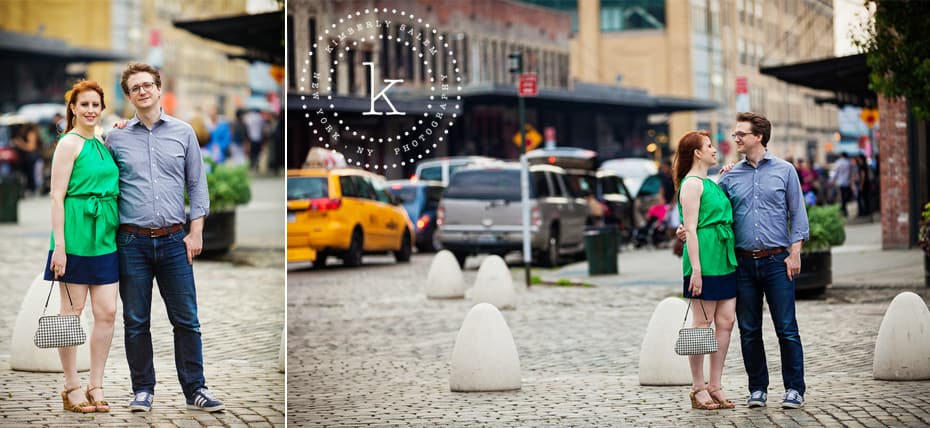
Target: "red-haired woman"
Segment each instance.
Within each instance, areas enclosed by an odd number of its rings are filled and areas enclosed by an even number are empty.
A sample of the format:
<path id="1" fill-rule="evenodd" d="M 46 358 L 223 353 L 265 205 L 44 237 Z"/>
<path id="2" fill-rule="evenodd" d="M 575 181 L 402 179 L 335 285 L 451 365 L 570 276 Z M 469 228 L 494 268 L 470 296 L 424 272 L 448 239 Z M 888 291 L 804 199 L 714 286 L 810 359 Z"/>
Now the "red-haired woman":
<path id="1" fill-rule="evenodd" d="M 675 158 L 674 176 L 678 184 L 679 200 L 679 209 L 687 238 L 682 259 L 684 279 L 683 283 L 684 297 L 699 301 L 693 305 L 693 327 L 709 327 L 713 321 L 716 328 L 715 334 L 719 345 L 718 351 L 710 355 L 710 378 L 706 386 L 704 376 L 704 355 L 688 356 L 693 382 L 690 396 L 692 408 L 710 410 L 735 408 L 734 404 L 726 398 L 721 388 L 723 368 L 735 319 L 736 295 L 736 259 L 734 250 L 733 217 L 731 205 L 726 195 L 707 175 L 708 168 L 717 164 L 717 151 L 706 131 L 691 131 L 684 135 L 679 142 Z"/>
<path id="2" fill-rule="evenodd" d="M 112 341 L 118 294 L 119 265 L 116 246 L 116 230 L 118 226 L 117 200 L 119 172 L 110 152 L 96 135 L 95 130 L 105 106 L 103 89 L 95 82 L 83 81 L 76 83 L 67 96 L 67 127 L 56 148 L 51 165 L 51 204 L 52 232 L 45 279 L 60 281 L 61 314 L 81 314 L 89 292 L 94 318 L 93 329 L 90 335 L 90 354 L 91 364 L 88 385 L 82 392 L 76 365 L 76 347 L 59 348 L 59 354 L 65 376 L 64 389 L 61 394 L 65 410 L 82 413 L 110 411 L 110 406 L 103 398 L 103 374 Z"/>

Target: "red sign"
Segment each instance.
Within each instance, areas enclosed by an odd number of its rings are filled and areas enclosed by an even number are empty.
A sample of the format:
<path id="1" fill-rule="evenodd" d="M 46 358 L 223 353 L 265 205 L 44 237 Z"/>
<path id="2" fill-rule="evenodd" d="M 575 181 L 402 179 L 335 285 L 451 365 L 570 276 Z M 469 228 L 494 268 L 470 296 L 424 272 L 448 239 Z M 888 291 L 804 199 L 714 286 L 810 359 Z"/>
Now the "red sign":
<path id="1" fill-rule="evenodd" d="M 736 93 L 739 94 L 747 94 L 748 92 L 748 79 L 745 77 L 737 77 L 736 82 Z"/>
<path id="2" fill-rule="evenodd" d="M 530 73 L 521 73 L 519 77 L 518 90 L 518 95 L 521 97 L 534 97 L 538 95 L 537 76 L 536 72 Z"/>

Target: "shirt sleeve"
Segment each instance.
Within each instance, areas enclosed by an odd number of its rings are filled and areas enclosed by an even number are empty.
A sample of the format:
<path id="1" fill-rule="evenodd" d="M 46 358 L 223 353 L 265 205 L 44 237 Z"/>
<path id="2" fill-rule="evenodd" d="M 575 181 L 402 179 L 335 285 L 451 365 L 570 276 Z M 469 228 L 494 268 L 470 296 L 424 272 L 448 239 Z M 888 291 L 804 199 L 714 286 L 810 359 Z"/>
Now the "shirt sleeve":
<path id="1" fill-rule="evenodd" d="M 190 221 L 208 215 L 210 206 L 208 189 L 205 174 L 201 151 L 193 129 L 189 129 L 187 135 L 187 143 L 185 159 L 185 165 L 186 183 L 190 205 Z"/>
<path id="2" fill-rule="evenodd" d="M 795 168 L 791 167 L 788 170 L 788 179 L 786 192 L 787 204 L 789 209 L 791 229 L 790 242 L 806 241 L 809 237 L 809 226 L 805 202 L 801 188 L 801 185 Z"/>

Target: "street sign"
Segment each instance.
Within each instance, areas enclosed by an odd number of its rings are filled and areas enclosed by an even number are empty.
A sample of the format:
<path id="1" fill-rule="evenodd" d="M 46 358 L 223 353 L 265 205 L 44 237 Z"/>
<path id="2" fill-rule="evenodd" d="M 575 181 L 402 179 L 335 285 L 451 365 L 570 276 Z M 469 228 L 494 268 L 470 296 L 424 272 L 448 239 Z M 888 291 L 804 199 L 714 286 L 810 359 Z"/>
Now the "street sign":
<path id="1" fill-rule="evenodd" d="M 869 128 L 873 128 L 876 123 L 879 119 L 879 114 L 877 109 L 867 108 L 863 108 L 860 114 L 861 119 Z"/>
<path id="2" fill-rule="evenodd" d="M 542 140 L 542 136 L 531 124 L 526 124 L 525 132 L 526 144 L 526 151 L 532 150 L 536 148 L 541 144 Z M 521 143 L 520 136 L 521 138 L 521 133 L 519 131 L 514 134 L 513 140 L 514 144 L 520 147 Z"/>
<path id="3" fill-rule="evenodd" d="M 521 97 L 533 97 L 538 96 L 537 75 L 534 71 L 529 73 L 521 73 L 519 77 L 518 90 L 518 95 Z"/>

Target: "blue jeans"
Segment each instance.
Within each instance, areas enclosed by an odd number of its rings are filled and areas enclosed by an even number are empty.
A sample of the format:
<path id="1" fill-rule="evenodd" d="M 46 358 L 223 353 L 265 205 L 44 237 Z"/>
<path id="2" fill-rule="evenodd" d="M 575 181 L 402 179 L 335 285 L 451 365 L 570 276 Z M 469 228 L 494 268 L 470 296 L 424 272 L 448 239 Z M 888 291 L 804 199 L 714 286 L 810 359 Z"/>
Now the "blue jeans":
<path id="1" fill-rule="evenodd" d="M 789 253 L 785 252 L 757 260 L 746 256 L 738 256 L 737 282 L 737 304 L 736 308 L 744 366 L 748 377 L 749 392 L 758 390 L 767 391 L 769 384 L 769 378 L 762 333 L 762 300 L 764 295 L 769 307 L 774 326 L 779 342 L 783 381 L 786 389 L 794 389 L 803 395 L 806 389 L 804 380 L 803 351 L 795 311 L 795 283 L 787 278 L 787 268 L 784 262 Z"/>
<path id="2" fill-rule="evenodd" d="M 184 241 L 185 231 L 181 231 L 166 236 L 155 238 L 123 232 L 118 233 L 117 239 L 120 267 L 120 295 L 123 306 L 126 354 L 130 370 L 133 392 L 153 392 L 156 383 L 150 326 L 153 278 L 158 281 L 158 288 L 166 307 L 168 317 L 173 327 L 175 363 L 180 384 L 186 397 L 190 398 L 197 389 L 205 386 L 200 325 L 198 320 L 195 285 L 192 267 L 187 261 Z"/>

